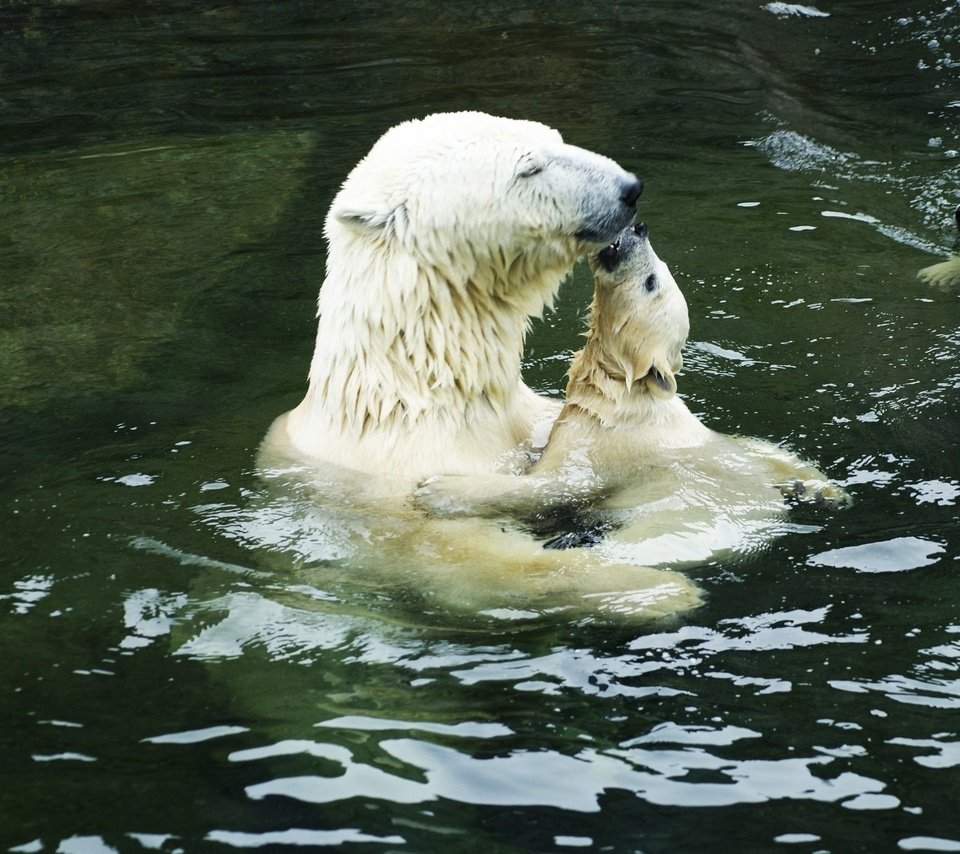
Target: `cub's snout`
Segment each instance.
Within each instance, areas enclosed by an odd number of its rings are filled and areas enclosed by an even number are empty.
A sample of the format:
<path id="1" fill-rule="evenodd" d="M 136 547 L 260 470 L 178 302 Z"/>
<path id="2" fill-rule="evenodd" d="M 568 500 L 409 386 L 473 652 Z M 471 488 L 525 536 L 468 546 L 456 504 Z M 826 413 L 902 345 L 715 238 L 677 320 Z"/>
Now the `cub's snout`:
<path id="1" fill-rule="evenodd" d="M 611 274 L 630 260 L 640 260 L 635 257 L 643 250 L 650 252 L 648 240 L 648 228 L 646 224 L 641 222 L 628 227 L 621 232 L 616 241 L 601 250 L 591 261 L 591 266 L 595 274 L 600 270 Z"/>

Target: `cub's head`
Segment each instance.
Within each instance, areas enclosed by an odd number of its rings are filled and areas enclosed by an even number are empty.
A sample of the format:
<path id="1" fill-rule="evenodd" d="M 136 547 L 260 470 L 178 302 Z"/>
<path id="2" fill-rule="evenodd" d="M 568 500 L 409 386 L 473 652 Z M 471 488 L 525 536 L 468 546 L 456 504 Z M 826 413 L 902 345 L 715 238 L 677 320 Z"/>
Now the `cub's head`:
<path id="1" fill-rule="evenodd" d="M 325 226 L 331 254 L 350 244 L 351 264 L 362 263 L 362 256 L 398 255 L 449 280 L 481 280 L 488 274 L 499 280 L 535 278 L 539 269 L 561 266 L 565 274 L 575 258 L 610 242 L 633 218 L 642 186 L 636 177 L 605 157 L 564 143 L 558 131 L 538 123 L 467 112 L 434 115 L 401 124 L 386 132 L 348 176 L 331 207 Z"/>
<path id="2" fill-rule="evenodd" d="M 676 393 L 677 387 L 675 376 L 682 367 L 682 350 L 689 332 L 688 309 L 683 295 L 666 265 L 654 252 L 649 239 L 647 226 L 641 223 L 624 229 L 615 241 L 589 259 L 596 283 L 588 338 L 597 345 L 613 369 L 623 373 L 628 389 L 639 388 L 666 399 Z"/>

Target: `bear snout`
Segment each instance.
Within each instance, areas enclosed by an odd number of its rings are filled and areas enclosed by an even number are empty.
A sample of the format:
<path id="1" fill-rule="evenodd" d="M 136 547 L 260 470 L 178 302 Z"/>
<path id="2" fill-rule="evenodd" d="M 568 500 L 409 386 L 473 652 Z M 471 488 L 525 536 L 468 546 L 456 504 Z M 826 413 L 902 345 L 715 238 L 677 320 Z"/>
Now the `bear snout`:
<path id="1" fill-rule="evenodd" d="M 646 224 L 641 222 L 634 225 L 629 226 L 623 230 L 618 241 L 619 253 L 621 262 L 630 258 L 643 246 L 647 238 L 648 230 Z"/>
<path id="2" fill-rule="evenodd" d="M 588 209 L 581 227 L 574 235 L 580 239 L 595 243 L 609 243 L 617 240 L 622 230 L 632 222 L 636 212 L 636 203 L 643 189 L 643 183 L 631 173 L 623 173 L 610 183 L 599 182 L 592 188 L 588 197 L 592 210 Z"/>
<path id="3" fill-rule="evenodd" d="M 620 198 L 621 202 L 630 207 L 635 207 L 637 201 L 642 193 L 643 187 L 643 182 L 635 177 L 631 175 L 629 180 L 622 185 Z"/>
<path id="4" fill-rule="evenodd" d="M 606 272 L 611 273 L 624 261 L 632 257 L 635 252 L 647 239 L 648 229 L 645 223 L 640 222 L 623 229 L 614 242 L 603 249 L 596 256 L 596 261 Z"/>

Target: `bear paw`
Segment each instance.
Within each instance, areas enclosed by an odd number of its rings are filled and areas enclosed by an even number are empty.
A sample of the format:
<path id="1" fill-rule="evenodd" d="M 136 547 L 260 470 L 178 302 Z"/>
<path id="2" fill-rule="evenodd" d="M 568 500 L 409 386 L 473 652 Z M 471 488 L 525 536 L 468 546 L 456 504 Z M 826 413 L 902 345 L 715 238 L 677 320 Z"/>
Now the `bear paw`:
<path id="1" fill-rule="evenodd" d="M 851 505 L 853 501 L 852 496 L 840 486 L 830 481 L 818 480 L 796 480 L 780 487 L 782 494 L 790 503 L 808 505 L 821 506 L 831 510 L 837 510 L 845 508 Z"/>
<path id="2" fill-rule="evenodd" d="M 950 260 L 932 265 L 920 270 L 917 275 L 920 280 L 926 284 L 947 290 L 960 287 L 960 257 L 954 256 Z"/>
<path id="3" fill-rule="evenodd" d="M 480 515 L 480 506 L 482 502 L 469 478 L 462 476 L 449 475 L 431 477 L 421 482 L 413 492 L 413 503 L 417 508 L 434 516 L 445 517 Z"/>

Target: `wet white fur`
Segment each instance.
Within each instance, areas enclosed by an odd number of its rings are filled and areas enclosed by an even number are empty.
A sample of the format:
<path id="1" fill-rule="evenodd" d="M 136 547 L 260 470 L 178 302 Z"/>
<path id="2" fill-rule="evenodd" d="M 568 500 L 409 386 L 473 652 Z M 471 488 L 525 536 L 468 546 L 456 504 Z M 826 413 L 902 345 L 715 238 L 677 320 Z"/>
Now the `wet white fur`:
<path id="1" fill-rule="evenodd" d="M 548 305 L 577 257 L 600 248 L 633 219 L 634 211 L 620 196 L 637 179 L 606 158 L 564 143 L 556 131 L 536 123 L 462 112 L 405 123 L 387 132 L 346 179 L 326 218 L 327 275 L 320 293 L 317 339 L 306 396 L 298 407 L 277 419 L 263 443 L 259 465 L 272 491 L 234 527 L 291 555 L 294 569 L 332 561 L 354 577 L 379 576 L 389 585 L 402 578 L 431 596 L 467 609 L 498 607 L 608 613 L 642 619 L 681 612 L 699 603 L 699 591 L 683 574 L 607 561 L 591 550 L 550 551 L 518 526 L 479 519 L 431 519 L 408 502 L 417 481 L 441 472 L 469 477 L 524 469 L 545 440 L 561 404 L 536 395 L 520 381 L 521 354 L 528 321 Z"/>
<path id="2" fill-rule="evenodd" d="M 656 255 L 648 239 L 639 239 L 627 228 L 621 241 L 622 263 L 610 273 L 594 260 L 595 290 L 586 345 L 572 360 L 565 402 L 541 457 L 524 476 L 433 477 L 418 490 L 419 503 L 438 515 L 521 515 L 562 504 L 608 510 L 622 526 L 594 550 L 612 559 L 667 564 L 697 563 L 754 545 L 777 532 L 776 519 L 786 511 L 785 495 L 840 506 L 850 498 L 815 468 L 781 447 L 762 440 L 725 435 L 707 428 L 676 394 L 676 374 L 682 366 L 681 351 L 689 330 L 686 301 L 667 267 Z M 653 290 L 644 286 L 652 275 Z"/>
<path id="3" fill-rule="evenodd" d="M 329 210 L 325 230 L 328 246 L 326 279 L 320 292 L 318 328 L 307 393 L 300 405 L 276 421 L 263 445 L 263 461 L 270 466 L 288 460 L 413 481 L 435 473 L 474 474 L 522 468 L 524 449 L 543 442 L 558 405 L 537 395 L 521 382 L 521 354 L 529 321 L 549 305 L 576 258 L 614 234 L 633 217 L 619 200 L 623 185 L 634 177 L 605 157 L 564 143 L 558 132 L 541 124 L 472 113 L 438 114 L 399 125 L 386 133 L 349 175 Z M 585 226 L 596 226 L 604 235 L 579 237 Z"/>

